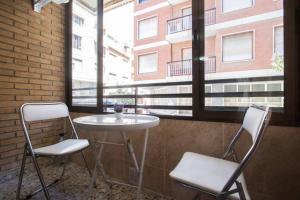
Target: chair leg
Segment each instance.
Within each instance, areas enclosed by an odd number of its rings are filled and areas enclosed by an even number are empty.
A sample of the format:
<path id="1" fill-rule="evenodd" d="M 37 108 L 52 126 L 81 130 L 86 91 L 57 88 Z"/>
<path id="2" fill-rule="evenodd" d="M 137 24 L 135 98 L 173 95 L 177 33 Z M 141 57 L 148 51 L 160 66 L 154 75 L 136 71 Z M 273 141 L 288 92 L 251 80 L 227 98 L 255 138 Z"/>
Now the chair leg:
<path id="1" fill-rule="evenodd" d="M 242 200 L 246 200 L 246 199 L 243 188 L 242 184 L 240 182 L 236 181 L 236 184 L 240 198 Z"/>
<path id="2" fill-rule="evenodd" d="M 37 172 L 38 176 L 44 192 L 45 196 L 47 200 L 50 200 L 50 196 L 48 192 L 47 187 L 45 183 L 40 169 L 37 161 L 35 155 L 31 153 L 32 159 Z"/>
<path id="3" fill-rule="evenodd" d="M 27 145 L 24 146 L 24 151 L 22 161 L 20 172 L 19 177 L 18 185 L 16 195 L 16 199 L 19 200 L 20 196 L 20 193 L 23 179 L 24 171 L 26 162 L 27 152 Z"/>
<path id="4" fill-rule="evenodd" d="M 85 157 L 83 152 L 81 150 L 81 155 L 87 169 L 90 176 L 91 177 L 92 177 L 92 173 L 88 165 Z"/>

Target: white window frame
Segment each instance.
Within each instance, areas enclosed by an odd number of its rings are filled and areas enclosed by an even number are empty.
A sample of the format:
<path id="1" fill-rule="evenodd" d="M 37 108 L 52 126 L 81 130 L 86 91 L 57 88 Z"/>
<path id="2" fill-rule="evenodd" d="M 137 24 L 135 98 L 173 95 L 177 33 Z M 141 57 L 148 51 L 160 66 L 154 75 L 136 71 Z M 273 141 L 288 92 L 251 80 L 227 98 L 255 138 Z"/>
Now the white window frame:
<path id="1" fill-rule="evenodd" d="M 142 40 L 147 39 L 158 36 L 158 30 L 159 32 L 158 28 L 159 30 L 158 16 L 156 15 L 152 15 L 154 16 L 151 16 L 137 20 L 137 31 L 136 29 L 137 33 L 137 40 Z M 141 38 L 140 37 L 140 29 L 139 31 L 140 26 L 140 22 L 146 20 L 150 19 L 152 18 L 156 18 L 156 34 L 152 36 Z"/>
<path id="2" fill-rule="evenodd" d="M 192 12 L 192 7 L 190 6 L 184 6 L 186 7 L 182 7 L 180 11 L 182 13 L 180 13 L 182 17 L 186 16 L 190 16 L 188 15 L 183 15 L 183 10 L 188 9 L 190 8 L 191 10 L 191 14 Z"/>
<path id="3" fill-rule="evenodd" d="M 139 75 L 150 74 L 157 73 L 158 71 L 159 59 L 159 55 L 158 51 L 152 51 L 154 52 L 150 52 L 137 55 L 137 74 Z M 155 71 L 149 72 L 142 72 L 141 74 L 140 69 L 140 64 L 139 60 L 140 56 L 145 56 L 150 55 L 153 54 L 157 54 L 156 69 Z"/>
<path id="4" fill-rule="evenodd" d="M 191 49 L 191 54 L 192 52 L 192 47 L 185 47 L 181 48 L 181 61 L 184 61 L 186 59 L 183 59 L 184 54 L 184 50 Z M 192 58 L 192 57 L 191 55 L 191 59 L 187 59 L 187 60 L 191 60 Z"/>
<path id="5" fill-rule="evenodd" d="M 251 29 L 253 30 L 248 30 L 237 32 L 232 33 L 228 34 L 221 35 L 221 45 L 220 43 L 221 49 L 220 49 L 221 51 L 221 60 L 223 64 L 230 63 L 232 63 L 247 62 L 254 61 L 255 59 L 255 39 L 256 37 L 255 30 Z M 229 36 L 237 35 L 245 33 L 249 33 L 247 32 L 252 32 L 252 58 L 250 59 L 237 60 L 231 61 L 224 61 L 223 56 L 223 38 Z"/>
<path id="6" fill-rule="evenodd" d="M 82 17 L 76 14 L 75 15 L 74 13 L 73 18 L 74 22 L 73 20 L 74 24 L 75 24 L 80 27 L 83 27 L 85 22 L 85 21 L 84 17 Z M 76 22 L 75 18 L 78 17 L 81 21 L 82 19 L 82 23 L 80 24 L 76 23 Z"/>
<path id="7" fill-rule="evenodd" d="M 72 34 L 72 48 L 76 49 L 77 50 L 82 50 L 82 43 L 83 37 L 79 35 L 75 34 Z M 78 42 L 78 45 L 80 43 L 80 48 L 75 47 L 74 43 L 75 44 L 76 43 L 75 39 L 76 37 L 80 38 L 80 42 Z"/>
<path id="8" fill-rule="evenodd" d="M 273 26 L 273 47 L 272 54 L 274 57 L 275 53 L 275 29 L 279 27 L 282 27 L 283 29 L 283 35 L 284 33 L 284 25 L 282 24 L 277 25 Z M 282 55 L 280 56 L 284 56 L 284 55 L 285 54 L 283 53 L 283 55 Z M 283 45 L 283 49 L 284 48 L 284 45 Z M 283 52 L 285 51 L 284 50 L 284 49 L 283 50 Z"/>
<path id="9" fill-rule="evenodd" d="M 248 9 L 254 7 L 256 3 L 256 0 L 252 0 L 252 5 L 248 7 L 237 9 L 225 12 L 224 11 L 224 5 L 223 7 L 224 3 L 224 0 L 221 0 L 221 8 L 222 14 L 230 13 L 233 12 L 240 11 L 244 9 Z"/>

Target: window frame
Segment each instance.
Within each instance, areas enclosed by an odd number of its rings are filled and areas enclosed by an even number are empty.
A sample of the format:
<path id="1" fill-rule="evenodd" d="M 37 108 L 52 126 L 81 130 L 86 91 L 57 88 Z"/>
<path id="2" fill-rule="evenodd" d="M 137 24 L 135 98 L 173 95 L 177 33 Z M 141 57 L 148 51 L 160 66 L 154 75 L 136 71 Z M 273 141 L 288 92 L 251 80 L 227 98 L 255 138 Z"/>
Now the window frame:
<path id="1" fill-rule="evenodd" d="M 156 37 L 158 36 L 159 28 L 159 24 L 158 15 L 151 15 L 153 16 L 149 16 L 138 20 L 137 23 L 137 27 L 136 25 L 137 31 L 136 29 L 137 35 L 137 40 L 145 40 L 151 38 Z M 143 21 L 148 20 L 153 18 L 155 18 L 156 24 L 156 34 L 148 37 L 140 38 L 140 22 Z"/>
<path id="2" fill-rule="evenodd" d="M 72 47 L 77 50 L 81 51 L 82 49 L 82 37 L 76 34 L 72 34 Z M 75 47 L 75 45 L 74 46 L 73 43 L 74 41 L 74 44 L 77 44 L 76 46 L 78 45 L 79 47 Z M 76 36 L 79 40 L 76 42 Z"/>
<path id="3" fill-rule="evenodd" d="M 295 31 L 296 23 L 300 21 L 300 13 L 297 19 L 295 17 L 297 7 L 300 11 L 300 3 L 295 1 L 284 1 L 283 9 L 285 13 L 284 18 L 284 35 L 289 35 L 289 40 L 284 39 L 285 56 L 284 58 L 287 67 L 284 68 L 284 112 L 274 112 L 272 116 L 271 124 L 276 125 L 300 126 L 300 122 L 299 105 L 300 101 L 299 96 L 299 91 L 297 91 L 298 86 L 300 86 L 298 79 L 300 76 L 300 71 L 296 69 L 300 62 L 296 60 L 296 50 L 299 49 L 299 42 L 298 45 L 293 44 L 293 41 L 300 41 L 299 40 L 299 29 L 297 34 Z M 242 120 L 244 115 L 244 111 L 241 107 L 231 110 L 218 111 L 210 110 L 205 110 L 205 93 L 203 89 L 205 85 L 204 74 L 204 62 L 202 62 L 198 59 L 194 59 L 193 64 L 193 79 L 194 95 L 193 102 L 200 102 L 194 106 L 194 118 L 203 121 L 226 122 L 236 122 L 240 123 Z M 193 32 L 194 34 L 193 47 L 196 47 L 196 51 L 193 50 L 193 57 L 196 58 L 204 54 L 203 50 L 205 41 L 204 32 L 204 24 L 202 19 L 197 22 L 193 21 Z M 197 5 L 193 9 L 193 13 L 200 12 L 204 13 L 204 3 L 199 3 L 196 1 L 192 1 Z M 195 33 L 198 40 L 195 39 Z"/>
<path id="4" fill-rule="evenodd" d="M 284 1 L 284 36 L 289 35 L 289 40 L 284 39 L 284 47 L 285 55 L 284 60 L 286 64 L 284 71 L 284 112 L 274 112 L 272 118 L 271 124 L 275 125 L 292 126 L 300 126 L 300 91 L 297 89 L 300 88 L 300 64 L 297 52 L 300 52 L 300 27 L 295 25 L 300 23 L 300 2 L 294 0 L 290 1 Z M 193 115 L 192 117 L 180 116 L 160 116 L 161 118 L 205 121 L 239 123 L 243 120 L 244 110 L 239 107 L 232 110 L 214 111 L 216 110 L 205 110 L 205 87 L 210 85 L 205 85 L 204 74 L 205 74 L 204 63 L 200 58 L 204 55 L 205 43 L 204 29 L 205 25 L 203 16 L 204 12 L 204 1 L 192 0 L 193 25 L 192 30 L 193 35 L 192 46 L 193 61 L 192 76 L 193 81 L 184 84 L 192 84 L 192 97 L 193 105 L 191 106 Z M 103 7 L 102 3 L 98 3 L 98 9 L 97 38 L 98 42 L 97 55 L 98 53 L 97 62 L 98 63 L 97 70 L 97 105 L 94 107 L 72 106 L 72 19 L 72 4 L 73 0 L 71 0 L 66 6 L 65 18 L 66 30 L 66 42 L 65 40 L 66 54 L 65 61 L 66 71 L 65 75 L 66 81 L 66 102 L 71 112 L 93 113 L 104 114 L 103 109 L 103 59 L 103 20 Z"/>
<path id="5" fill-rule="evenodd" d="M 221 62 L 224 64 L 233 63 L 246 62 L 250 62 L 255 60 L 255 30 L 251 29 L 247 30 L 239 32 L 235 32 L 228 34 L 221 35 L 221 58 L 222 58 Z M 243 34 L 245 34 L 246 33 L 252 33 L 251 37 L 252 41 L 251 40 L 252 48 L 251 46 L 252 54 L 251 52 L 252 57 L 249 59 L 234 60 L 228 61 L 224 61 L 224 38 L 227 37 Z"/>
<path id="6" fill-rule="evenodd" d="M 272 37 L 273 41 L 273 50 L 272 48 L 273 51 L 272 52 L 274 57 L 276 55 L 276 51 L 275 53 L 276 49 L 276 28 L 281 28 L 282 26 L 283 30 L 283 34 L 284 32 L 284 25 L 283 24 L 280 24 L 273 26 L 273 39 Z M 284 56 L 284 48 L 283 50 L 283 55 L 278 55 L 280 56 Z"/>
<path id="7" fill-rule="evenodd" d="M 255 6 L 256 2 L 256 0 L 250 0 L 252 1 L 252 5 L 251 6 L 237 9 L 225 12 L 224 11 L 224 0 L 221 0 L 221 8 L 222 14 L 224 14 L 240 11 L 246 9 L 253 8 Z"/>
<path id="8" fill-rule="evenodd" d="M 159 62 L 158 64 L 159 59 L 159 56 L 158 51 L 152 51 L 154 52 L 149 52 L 142 54 L 137 55 L 137 74 L 140 75 L 154 74 L 158 72 L 159 66 L 158 68 Z M 156 63 L 156 69 L 155 71 L 147 72 L 142 72 L 141 74 L 140 69 L 139 57 L 141 56 L 154 55 L 152 54 L 156 54 L 157 58 Z"/>
<path id="9" fill-rule="evenodd" d="M 192 47 L 182 47 L 181 50 L 181 61 L 190 60 L 192 60 L 192 58 L 190 59 L 184 59 L 184 52 L 185 50 L 189 50 L 190 48 L 191 52 L 191 57 L 194 57 L 192 55 L 192 51 L 193 51 Z"/>
<path id="10" fill-rule="evenodd" d="M 75 24 L 78 24 L 76 25 L 80 27 L 84 26 L 84 20 L 85 22 L 84 18 L 78 15 L 76 15 L 72 18 L 75 18 L 73 19 Z M 77 21 L 81 23 L 76 23 L 76 17 L 79 21 Z"/>

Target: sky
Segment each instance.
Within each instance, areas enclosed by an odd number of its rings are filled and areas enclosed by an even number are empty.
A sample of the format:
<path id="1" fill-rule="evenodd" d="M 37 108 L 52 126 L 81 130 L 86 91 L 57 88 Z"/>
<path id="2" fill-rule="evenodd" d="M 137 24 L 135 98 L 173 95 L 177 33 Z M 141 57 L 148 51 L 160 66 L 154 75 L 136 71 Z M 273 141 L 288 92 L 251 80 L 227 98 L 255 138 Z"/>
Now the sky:
<path id="1" fill-rule="evenodd" d="M 134 26 L 134 5 L 133 0 L 132 2 L 114 9 L 108 11 L 104 13 L 104 20 L 103 18 L 104 27 L 108 33 L 118 40 L 119 42 L 123 42 L 128 44 L 128 45 L 132 47 L 133 46 Z"/>

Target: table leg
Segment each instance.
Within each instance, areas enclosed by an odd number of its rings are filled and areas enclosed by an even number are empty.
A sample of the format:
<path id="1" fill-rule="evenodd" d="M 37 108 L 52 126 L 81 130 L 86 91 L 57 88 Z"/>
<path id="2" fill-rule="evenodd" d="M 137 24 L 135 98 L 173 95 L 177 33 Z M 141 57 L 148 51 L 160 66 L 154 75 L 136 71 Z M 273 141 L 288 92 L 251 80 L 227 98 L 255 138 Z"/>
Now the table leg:
<path id="1" fill-rule="evenodd" d="M 136 157 L 135 153 L 130 140 L 127 136 L 125 132 L 121 132 L 122 137 L 123 137 L 124 142 L 125 146 L 126 144 L 127 150 L 129 154 L 130 155 L 135 167 L 136 170 L 139 174 L 139 167 Z"/>
<path id="2" fill-rule="evenodd" d="M 148 141 L 149 133 L 149 129 L 146 129 L 145 132 L 144 145 L 143 150 L 141 163 L 140 167 L 139 176 L 137 192 L 137 200 L 139 200 L 143 199 L 142 189 L 143 183 L 143 176 L 144 168 L 145 158 L 147 150 Z"/>
<path id="3" fill-rule="evenodd" d="M 97 152 L 95 143 L 95 139 L 93 136 L 93 148 L 95 160 L 95 162 L 92 177 L 91 183 L 90 183 L 88 191 L 89 191 L 89 194 L 91 194 L 92 187 L 95 183 L 96 186 L 97 169 L 97 167 L 99 167 L 105 181 L 107 180 L 106 174 L 103 168 L 103 166 L 101 162 L 101 159 L 104 147 L 104 144 L 100 144 L 99 151 Z M 104 133 L 103 141 L 105 142 L 107 138 L 107 132 Z"/>

